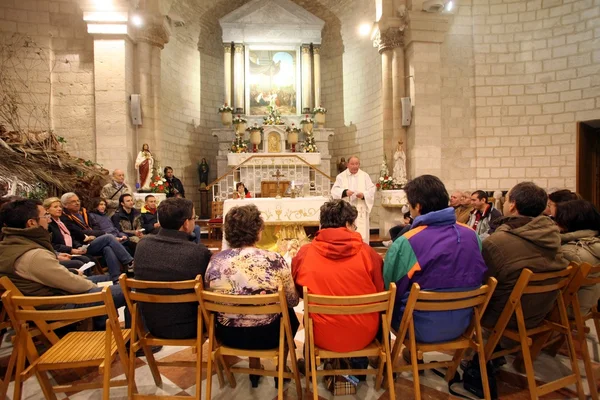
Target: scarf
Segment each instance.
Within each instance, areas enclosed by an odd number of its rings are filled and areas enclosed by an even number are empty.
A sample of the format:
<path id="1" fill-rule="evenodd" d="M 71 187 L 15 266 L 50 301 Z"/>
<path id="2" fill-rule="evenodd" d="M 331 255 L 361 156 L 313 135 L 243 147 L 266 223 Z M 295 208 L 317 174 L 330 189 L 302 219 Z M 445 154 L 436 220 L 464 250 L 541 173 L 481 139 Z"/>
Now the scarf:
<path id="1" fill-rule="evenodd" d="M 60 219 L 54 219 L 53 217 L 53 220 L 58 226 L 61 232 L 66 246 L 71 247 L 72 247 L 73 244 L 72 239 L 70 232 L 64 224 Z"/>
<path id="2" fill-rule="evenodd" d="M 64 212 L 65 216 L 85 230 L 92 230 L 91 225 L 90 227 L 88 215 L 86 209 L 82 207 L 79 214 L 81 216 L 81 220 L 76 214 L 72 214 L 68 212 Z"/>

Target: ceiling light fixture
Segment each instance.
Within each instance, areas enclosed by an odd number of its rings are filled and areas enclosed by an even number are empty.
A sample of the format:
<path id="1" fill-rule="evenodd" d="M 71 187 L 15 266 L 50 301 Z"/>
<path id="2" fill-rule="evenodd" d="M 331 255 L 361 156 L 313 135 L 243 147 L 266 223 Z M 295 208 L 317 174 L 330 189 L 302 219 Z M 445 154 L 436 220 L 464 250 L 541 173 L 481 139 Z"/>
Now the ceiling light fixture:
<path id="1" fill-rule="evenodd" d="M 134 26 L 139 27 L 143 25 L 143 21 L 142 17 L 136 14 L 135 14 L 131 17 L 131 21 Z"/>
<path id="2" fill-rule="evenodd" d="M 362 36 L 367 36 L 370 34 L 372 26 L 372 24 L 364 23 L 359 26 L 359 34 Z"/>

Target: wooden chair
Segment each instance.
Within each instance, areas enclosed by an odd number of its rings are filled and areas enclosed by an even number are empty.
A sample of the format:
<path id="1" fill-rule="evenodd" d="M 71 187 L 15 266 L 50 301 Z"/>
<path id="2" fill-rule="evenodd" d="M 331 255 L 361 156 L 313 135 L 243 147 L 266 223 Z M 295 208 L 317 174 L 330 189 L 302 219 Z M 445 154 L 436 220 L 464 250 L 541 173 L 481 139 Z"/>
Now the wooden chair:
<path id="1" fill-rule="evenodd" d="M 127 377 L 128 374 L 128 361 L 126 356 L 125 343 L 129 340 L 130 330 L 120 328 L 117 312 L 107 286 L 101 292 L 77 295 L 41 297 L 14 296 L 10 290 L 4 293 L 2 300 L 16 330 L 15 348 L 17 355 L 13 400 L 21 400 L 23 382 L 32 375 L 36 375 L 46 399 L 56 399 L 55 392 L 70 392 L 98 388 L 103 388 L 103 399 L 108 400 L 110 396 L 110 387 L 127 385 L 128 379 L 111 381 L 111 365 L 117 352 Z M 71 332 L 63 337 L 41 356 L 34 350 L 31 332 L 28 328 L 27 321 L 71 321 L 107 315 L 106 332 Z M 66 385 L 52 386 L 45 371 L 90 367 L 97 366 L 103 377 L 102 382 L 94 383 L 79 383 Z M 58 307 L 70 304 L 85 305 L 85 307 L 73 309 L 37 309 L 50 306 Z M 25 368 L 25 357 L 29 360 L 29 367 Z"/>
<path id="2" fill-rule="evenodd" d="M 55 321 L 51 323 L 41 320 L 33 321 L 33 325 L 28 327 L 31 337 L 38 337 L 43 340 L 48 347 L 57 343 L 59 339 L 54 330 L 76 323 L 80 322 L 82 319 L 70 321 Z M 14 343 L 15 336 L 13 339 L 13 350 L 10 357 L 4 379 L 0 385 L 0 399 L 4 399 L 6 395 L 12 374 L 14 372 L 17 356 Z M 21 292 L 7 276 L 0 277 L 0 294 L 9 291 L 16 296 L 22 296 Z M 0 317 L 0 329 L 10 328 L 14 329 L 6 308 L 7 307 L 3 307 Z M 34 345 L 27 350 L 33 353 L 36 351 Z M 24 307 L 24 309 L 32 310 L 34 307 Z"/>
<path id="3" fill-rule="evenodd" d="M 277 371 L 270 371 L 261 369 L 245 368 L 225 368 L 231 386 L 235 387 L 236 383 L 232 372 L 278 377 L 278 399 L 283 399 L 283 378 L 291 378 L 295 380 L 298 398 L 302 398 L 302 389 L 296 361 L 294 341 L 291 329 L 286 298 L 281 286 L 277 293 L 265 295 L 229 295 L 219 294 L 204 290 L 200 281 L 195 288 L 199 303 L 208 323 L 208 348 L 213 349 L 207 360 L 207 377 L 211 377 L 213 361 L 226 355 L 253 358 L 269 358 L 274 360 L 278 367 Z M 248 350 L 229 347 L 217 343 L 215 337 L 215 323 L 216 313 L 223 313 L 243 315 L 281 314 L 280 324 L 279 347 L 266 350 Z M 211 400 L 212 390 L 212 380 L 208 378 L 206 384 L 206 398 Z M 285 371 L 287 350 L 290 354 L 292 372 Z M 198 332 L 203 334 L 206 328 L 203 319 L 198 318 L 199 325 Z"/>
<path id="4" fill-rule="evenodd" d="M 480 360 L 484 360 L 484 344 L 481 325 L 481 319 L 497 284 L 497 280 L 493 277 L 488 279 L 487 284 L 473 290 L 458 292 L 444 292 L 422 291 L 417 283 L 413 283 L 407 302 L 401 323 L 398 332 L 394 332 L 396 338 L 392 353 L 392 359 L 395 365 L 399 357 L 402 344 L 410 349 L 411 363 L 407 365 L 394 367 L 394 372 L 412 371 L 415 399 L 419 400 L 421 396 L 420 389 L 419 370 L 439 368 L 448 368 L 445 380 L 450 381 L 454 376 L 466 349 L 471 348 L 479 354 Z M 414 311 L 431 312 L 453 311 L 472 307 L 474 313 L 470 324 L 462 335 L 456 339 L 437 343 L 422 343 L 416 341 L 414 319 Z M 422 354 L 430 351 L 454 351 L 454 355 L 451 361 L 418 364 L 418 359 L 422 359 Z M 480 367 L 485 399 L 491 399 L 487 373 L 485 363 L 480 363 Z"/>
<path id="5" fill-rule="evenodd" d="M 211 204 L 211 219 L 207 222 L 208 234 L 208 238 L 212 238 L 213 234 L 214 234 L 215 239 L 219 239 L 222 232 L 224 215 L 223 214 L 223 206 L 224 202 L 220 201 L 213 201 Z"/>
<path id="6" fill-rule="evenodd" d="M 131 381 L 135 383 L 135 367 L 136 351 L 141 348 L 145 355 L 156 386 L 162 387 L 162 379 L 158 367 L 162 366 L 181 367 L 190 367 L 195 368 L 196 386 L 196 399 L 201 399 L 202 369 L 202 345 L 206 341 L 206 337 L 199 334 L 194 338 L 186 339 L 167 339 L 155 337 L 145 329 L 140 312 L 139 303 L 169 304 L 188 303 L 197 303 L 198 299 L 194 290 L 196 283 L 203 278 L 199 275 L 196 280 L 159 282 L 153 281 L 146 281 L 131 279 L 122 274 L 119 281 L 132 317 L 132 322 L 129 359 L 129 374 Z M 150 348 L 152 346 L 164 346 L 166 345 L 191 347 L 196 354 L 196 361 L 156 361 Z M 128 386 L 128 399 L 142 398 L 189 399 L 189 396 L 171 396 L 141 395 L 136 392 L 134 384 Z M 180 291 L 173 294 L 156 294 L 156 290 L 176 290 Z M 219 368 L 217 372 L 222 387 L 223 379 L 222 373 Z M 198 319 L 203 317 L 198 306 Z M 150 289 L 151 293 L 144 292 Z"/>
<path id="7" fill-rule="evenodd" d="M 578 366 L 577 357 L 570 331 L 570 327 L 564 295 L 567 287 L 579 270 L 578 266 L 571 265 L 564 270 L 550 273 L 534 273 L 528 269 L 523 269 L 505 306 L 486 344 L 485 351 L 485 362 L 508 354 L 520 352 L 523 361 L 531 399 L 537 399 L 543 395 L 574 384 L 576 385 L 578 396 L 581 400 L 585 398 Z M 566 336 L 572 370 L 572 374 L 540 386 L 536 385 L 532 354 L 535 354 L 530 348 L 539 337 L 554 332 Z M 559 322 L 552 321 L 550 317 L 551 313 L 537 327 L 530 329 L 526 328 L 521 301 L 523 296 L 529 294 L 541 294 L 557 291 L 556 310 L 559 316 Z M 502 337 L 504 337 L 520 343 L 513 348 L 494 352 L 496 346 Z M 516 315 L 517 330 L 506 329 L 512 315 Z"/>
<path id="8" fill-rule="evenodd" d="M 309 374 L 312 378 L 313 392 L 313 399 L 319 399 L 317 377 L 329 375 L 376 375 L 376 390 L 380 390 L 383 374 L 384 365 L 387 365 L 387 379 L 391 400 L 396 398 L 392 375 L 389 329 L 395 300 L 396 287 L 393 282 L 388 291 L 369 295 L 349 296 L 326 296 L 309 294 L 307 288 L 303 287 L 304 310 L 306 377 L 306 390 L 309 390 Z M 376 340 L 361 350 L 341 353 L 320 348 L 315 345 L 314 326 L 311 314 L 332 315 L 355 315 L 368 313 L 381 313 L 381 321 L 383 332 L 383 344 Z M 323 358 L 369 357 L 379 357 L 379 366 L 378 370 L 370 369 L 339 369 L 317 370 Z"/>

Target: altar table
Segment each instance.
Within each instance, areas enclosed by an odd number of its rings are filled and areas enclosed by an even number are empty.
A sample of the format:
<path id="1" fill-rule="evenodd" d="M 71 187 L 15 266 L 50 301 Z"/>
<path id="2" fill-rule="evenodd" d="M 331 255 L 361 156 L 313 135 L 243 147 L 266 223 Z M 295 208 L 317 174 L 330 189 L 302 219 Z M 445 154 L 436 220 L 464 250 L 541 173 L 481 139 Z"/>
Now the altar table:
<path id="1" fill-rule="evenodd" d="M 240 206 L 250 204 L 256 205 L 260 212 L 265 224 L 265 228 L 262 239 L 258 244 L 259 248 L 267 249 L 281 252 L 281 240 L 296 239 L 300 241 L 307 241 L 304 226 L 319 226 L 320 208 L 325 202 L 329 201 L 329 197 L 319 196 L 313 197 L 283 198 L 279 199 L 273 198 L 229 199 L 224 202 L 223 211 L 224 218 L 230 209 L 236 206 Z M 223 234 L 222 249 L 228 249 L 229 246 L 226 240 L 225 234 Z"/>

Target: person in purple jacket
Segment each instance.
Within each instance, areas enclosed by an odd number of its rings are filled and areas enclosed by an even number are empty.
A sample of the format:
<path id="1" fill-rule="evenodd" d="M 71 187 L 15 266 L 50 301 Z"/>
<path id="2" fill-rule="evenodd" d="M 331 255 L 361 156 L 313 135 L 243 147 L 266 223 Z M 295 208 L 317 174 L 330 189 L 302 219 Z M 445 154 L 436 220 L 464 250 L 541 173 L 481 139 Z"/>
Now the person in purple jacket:
<path id="1" fill-rule="evenodd" d="M 411 215 L 414 219 L 412 229 L 396 240 L 386 254 L 383 271 L 385 287 L 389 288 L 390 283 L 395 282 L 397 286 L 396 300 L 392 320 L 392 327 L 398 330 L 412 284 L 417 282 L 422 290 L 439 291 L 458 291 L 472 289 L 480 286 L 487 268 L 481 253 L 481 243 L 477 233 L 467 226 L 456 222 L 456 216 L 453 208 L 448 206 L 449 198 L 447 190 L 439 178 L 431 175 L 422 175 L 409 182 L 405 187 Z M 415 335 L 418 342 L 432 343 L 452 340 L 463 334 L 471 321 L 472 309 L 465 310 L 426 312 L 414 311 Z"/>

